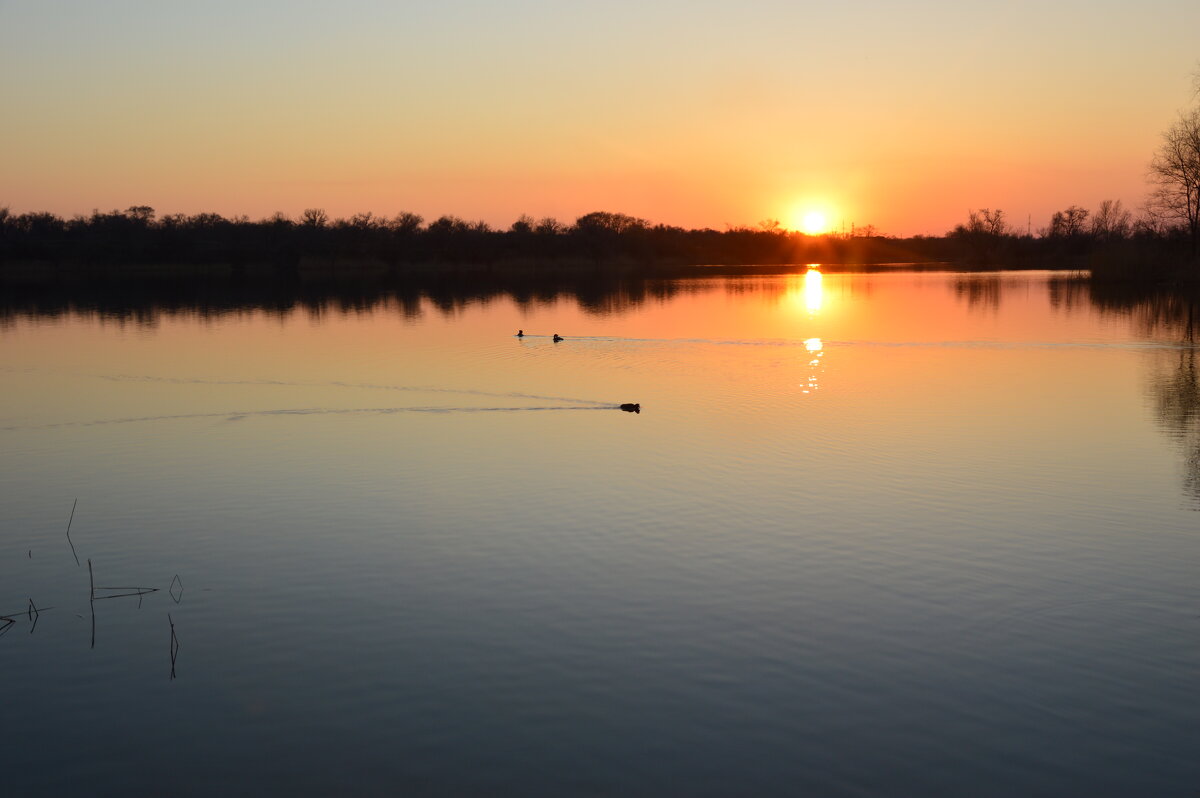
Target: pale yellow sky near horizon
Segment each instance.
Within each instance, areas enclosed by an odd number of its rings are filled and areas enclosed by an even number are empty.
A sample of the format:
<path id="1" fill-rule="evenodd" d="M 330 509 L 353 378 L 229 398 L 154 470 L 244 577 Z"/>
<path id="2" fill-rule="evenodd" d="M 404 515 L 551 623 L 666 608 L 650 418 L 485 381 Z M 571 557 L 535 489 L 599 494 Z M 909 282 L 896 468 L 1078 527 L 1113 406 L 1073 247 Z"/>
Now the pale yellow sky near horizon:
<path id="1" fill-rule="evenodd" d="M 448 213 L 505 227 L 523 213 L 569 220 L 594 209 L 612 210 L 688 227 L 743 225 L 773 217 L 793 226 L 804 211 L 824 210 L 832 227 L 870 224 L 889 234 L 942 234 L 975 207 L 1003 208 L 1016 226 L 1040 228 L 1054 210 L 1114 198 L 1136 208 L 1145 194 L 1145 169 L 1163 130 L 1194 100 L 1193 75 L 1200 64 L 1200 3 L 1154 0 L 1135 7 L 1118 2 L 841 4 L 672 2 L 446 2 L 434 7 L 368 0 L 331 5 L 313 2 L 208 3 L 22 3 L 0 0 L 0 109 L 0 206 L 70 215 L 146 203 L 162 213 L 210 211 L 255 218 L 323 206 L 330 214 L 417 212 L 429 219 Z"/>

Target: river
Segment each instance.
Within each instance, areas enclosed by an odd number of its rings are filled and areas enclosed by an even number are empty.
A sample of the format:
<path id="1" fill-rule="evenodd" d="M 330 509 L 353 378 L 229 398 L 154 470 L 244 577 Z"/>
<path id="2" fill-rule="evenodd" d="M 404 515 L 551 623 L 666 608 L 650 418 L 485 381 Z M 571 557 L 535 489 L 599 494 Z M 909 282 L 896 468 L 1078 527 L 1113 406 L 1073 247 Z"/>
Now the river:
<path id="1" fill-rule="evenodd" d="M 1180 303 L 1101 297 L 1068 273 L 831 272 L 640 281 L 567 290 L 449 291 L 247 302 L 27 302 L 0 315 L 0 613 L 0 658 L 5 676 L 6 793 L 19 796 L 162 795 L 1190 796 L 1200 784 L 1200 383 L 1190 317 Z"/>

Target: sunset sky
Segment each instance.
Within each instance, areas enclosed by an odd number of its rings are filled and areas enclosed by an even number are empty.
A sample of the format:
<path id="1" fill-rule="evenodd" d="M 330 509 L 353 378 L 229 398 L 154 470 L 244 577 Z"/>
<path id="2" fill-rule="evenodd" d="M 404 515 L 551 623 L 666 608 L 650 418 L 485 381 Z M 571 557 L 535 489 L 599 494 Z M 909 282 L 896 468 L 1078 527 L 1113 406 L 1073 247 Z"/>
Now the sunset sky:
<path id="1" fill-rule="evenodd" d="M 1193 75 L 1200 64 L 1200 2 L 1189 0 L 976 3 L 917 0 L 908 3 L 544 1 L 412 3 L 354 0 L 339 2 L 0 2 L 0 207 L 74 214 L 147 203 L 162 213 L 211 211 L 254 218 L 322 206 L 331 214 L 416 212 L 430 219 L 448 213 L 505 227 L 522 213 L 570 220 L 590 210 L 612 210 L 691 228 L 751 224 L 773 216 L 794 227 L 806 212 L 823 211 L 832 227 L 871 224 L 888 234 L 944 233 L 973 208 L 1002 208 L 1019 227 L 1043 227 L 1053 210 L 1114 198 L 1136 208 L 1144 196 L 1146 166 L 1162 132 L 1193 99 Z"/>

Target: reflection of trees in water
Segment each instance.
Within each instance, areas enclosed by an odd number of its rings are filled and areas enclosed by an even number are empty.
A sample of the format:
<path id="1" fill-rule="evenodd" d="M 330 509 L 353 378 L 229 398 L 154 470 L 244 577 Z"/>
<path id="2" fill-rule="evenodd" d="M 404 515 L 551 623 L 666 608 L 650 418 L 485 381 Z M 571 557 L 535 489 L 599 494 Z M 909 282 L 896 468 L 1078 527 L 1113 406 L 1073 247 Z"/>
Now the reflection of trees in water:
<path id="1" fill-rule="evenodd" d="M 1200 297 L 1190 292 L 1151 290 L 1115 285 L 1079 283 L 1069 289 L 1074 300 L 1086 294 L 1086 299 L 1103 313 L 1119 315 L 1129 319 L 1138 333 L 1154 340 L 1179 345 L 1155 355 L 1146 386 L 1147 397 L 1160 427 L 1178 443 L 1184 455 L 1184 487 L 1187 494 L 1200 505 L 1200 366 L 1197 362 L 1196 337 L 1197 313 Z"/>
<path id="2" fill-rule="evenodd" d="M 1048 303 L 1057 311 L 1069 314 L 1098 312 L 1102 315 L 1126 320 L 1137 335 L 1174 346 L 1149 356 L 1152 362 L 1146 385 L 1147 400 L 1161 429 L 1178 443 L 1184 456 L 1184 490 L 1200 505 L 1200 366 L 1197 362 L 1196 328 L 1200 321 L 1200 294 L 1132 285 L 1094 282 L 1083 277 L 1051 278 L 1046 284 Z M 955 295 L 973 309 L 997 309 L 1006 291 L 1017 289 L 1028 290 L 1028 283 L 988 275 L 956 278 L 954 285 Z"/>
<path id="3" fill-rule="evenodd" d="M 1099 309 L 1102 313 L 1119 315 L 1130 319 L 1138 333 L 1154 340 L 1192 343 L 1195 339 L 1196 311 L 1200 295 L 1183 290 L 1157 290 L 1150 288 L 1131 287 L 1127 285 L 1098 283 L 1093 285 L 1078 283 L 1074 288 L 1074 292 L 1080 293 L 1089 304 Z"/>
<path id="4" fill-rule="evenodd" d="M 1147 389 L 1161 427 L 1178 442 L 1184 454 L 1185 473 L 1184 482 L 1186 493 L 1200 505 L 1200 375 L 1198 371 L 1195 338 L 1196 303 L 1194 299 L 1174 295 L 1134 313 L 1144 327 L 1156 330 L 1170 329 L 1181 348 L 1161 355 L 1150 373 Z"/>
<path id="5" fill-rule="evenodd" d="M 313 317 L 399 311 L 407 318 L 417 318 L 429 309 L 452 316 L 471 306 L 507 298 L 523 310 L 572 300 L 587 313 L 604 316 L 628 312 L 651 302 L 661 302 L 677 296 L 722 291 L 728 294 L 784 294 L 792 287 L 778 276 L 783 273 L 802 275 L 806 267 L 765 265 L 744 267 L 656 267 L 635 275 L 628 270 L 563 268 L 503 269 L 446 267 L 402 272 L 320 271 L 309 274 L 245 274 L 225 268 L 166 276 L 161 272 L 140 276 L 135 271 L 111 275 L 83 272 L 47 279 L 4 282 L 0 272 L 0 326 L 22 317 L 93 316 L 122 323 L 154 324 L 162 316 L 190 315 L 205 318 L 257 311 L 282 317 L 301 311 Z M 879 266 L 839 270 L 865 273 L 851 280 L 849 290 L 870 290 L 865 272 L 888 270 Z"/>
<path id="6" fill-rule="evenodd" d="M 430 307 L 451 316 L 474 304 L 485 305 L 496 299 L 509 299 L 522 309 L 574 300 L 588 314 L 617 315 L 673 296 L 711 292 L 783 294 L 790 289 L 780 275 L 802 275 L 808 267 L 802 264 L 782 265 L 718 266 L 599 264 L 592 268 L 552 263 L 526 267 L 461 266 L 444 264 L 426 267 L 393 268 L 382 265 L 358 268 L 351 265 L 274 270 L 243 267 L 201 265 L 146 269 L 135 266 L 110 268 L 0 269 L 0 326 L 23 316 L 54 317 L 76 314 L 124 323 L 154 324 L 162 316 L 190 315 L 205 318 L 254 311 L 285 317 L 299 311 L 314 316 L 396 310 L 413 319 Z M 858 275 L 842 285 L 845 290 L 870 292 L 869 273 L 897 271 L 896 265 L 823 266 L 822 271 Z M 936 271 L 942 267 L 928 264 L 905 264 L 904 271 Z"/>
<path id="7" fill-rule="evenodd" d="M 1004 297 L 1016 291 L 1026 296 L 1032 291 L 1039 291 L 1045 288 L 1048 302 L 1052 308 L 1069 312 L 1090 310 L 1094 306 L 1086 277 L 1081 276 L 1059 277 L 1031 277 L 1008 272 L 1003 274 L 972 275 L 968 274 L 957 276 L 954 281 L 954 291 L 956 298 L 966 302 L 971 310 L 998 310 Z"/>
<path id="8" fill-rule="evenodd" d="M 1197 371 L 1196 350 L 1189 346 L 1159 359 L 1150 376 L 1148 392 L 1156 411 L 1156 417 L 1163 429 L 1177 441 L 1185 455 L 1185 489 L 1192 498 L 1200 503 L 1200 375 Z"/>
<path id="9" fill-rule="evenodd" d="M 1004 297 L 1016 293 L 1026 297 L 1032 292 L 1046 290 L 1047 299 L 1052 308 L 1069 311 L 1090 310 L 1093 306 L 1089 283 L 1084 276 L 1055 277 L 1033 276 L 1012 271 L 1001 273 L 979 274 L 963 274 L 955 277 L 953 287 L 956 298 L 964 302 L 973 310 L 998 310 Z"/>
<path id="10" fill-rule="evenodd" d="M 454 315 L 473 305 L 486 305 L 494 300 L 507 298 L 523 309 L 573 300 L 586 312 L 605 315 L 624 313 L 652 301 L 662 301 L 678 294 L 717 290 L 719 283 L 584 273 L 511 275 L 498 276 L 478 271 L 448 272 L 402 276 L 388 275 L 283 280 L 271 277 L 207 276 L 152 280 L 82 278 L 64 282 L 29 282 L 22 285 L 5 285 L 0 292 L 0 326 L 23 317 L 53 318 L 70 315 L 91 316 L 122 323 L 155 324 L 159 318 L 185 315 L 211 318 L 253 311 L 282 317 L 302 312 L 316 318 L 330 314 L 352 315 L 379 311 L 398 312 L 415 319 L 431 308 L 445 315 Z"/>
<path id="11" fill-rule="evenodd" d="M 998 310 L 1001 302 L 1003 283 L 999 276 L 968 276 L 955 278 L 954 289 L 956 297 L 967 302 L 968 306 L 973 309 L 988 309 L 992 311 Z"/>

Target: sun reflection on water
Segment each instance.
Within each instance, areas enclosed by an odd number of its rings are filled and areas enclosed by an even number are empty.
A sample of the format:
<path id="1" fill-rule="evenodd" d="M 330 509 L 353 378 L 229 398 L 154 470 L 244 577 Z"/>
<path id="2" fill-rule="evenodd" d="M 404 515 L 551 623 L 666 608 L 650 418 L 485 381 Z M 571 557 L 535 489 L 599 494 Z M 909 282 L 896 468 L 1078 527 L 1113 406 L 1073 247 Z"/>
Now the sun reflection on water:
<path id="1" fill-rule="evenodd" d="M 812 354 L 812 358 L 807 362 L 811 369 L 806 382 L 802 384 L 802 392 L 807 394 L 820 389 L 818 371 L 824 357 L 823 342 L 818 336 L 804 340 L 805 350 Z"/>
<path id="2" fill-rule="evenodd" d="M 821 311 L 824 303 L 823 275 L 816 264 L 808 264 L 808 268 L 802 277 L 802 286 L 797 278 L 789 278 L 790 283 L 787 298 L 798 307 L 802 303 L 809 316 L 814 316 Z M 810 370 L 806 380 L 800 383 L 801 393 L 810 394 L 818 390 L 820 386 L 818 375 L 822 362 L 823 353 L 823 343 L 821 337 L 811 337 L 804 340 L 804 348 L 810 359 L 806 363 Z"/>
<path id="3" fill-rule="evenodd" d="M 783 295 L 783 301 L 798 311 L 802 309 L 810 316 L 814 316 L 822 311 L 825 301 L 823 286 L 823 273 L 817 268 L 818 264 L 808 264 L 808 270 L 802 275 L 788 275 L 786 285 L 786 289 Z"/>
<path id="4" fill-rule="evenodd" d="M 823 299 L 823 288 L 822 284 L 823 274 L 811 264 L 804 276 L 804 297 L 806 309 L 811 313 L 815 313 L 821 310 Z"/>

